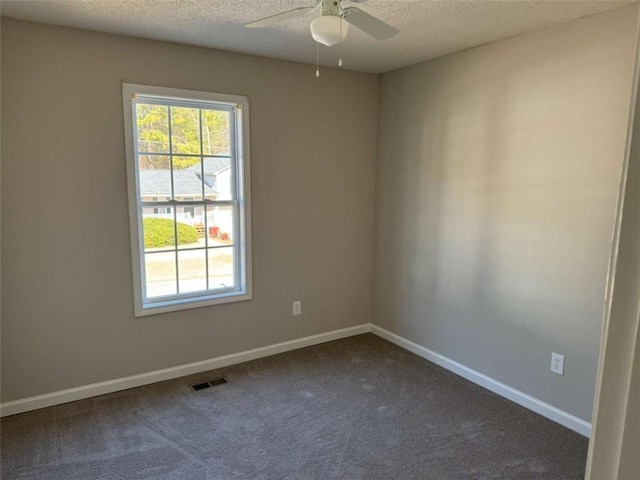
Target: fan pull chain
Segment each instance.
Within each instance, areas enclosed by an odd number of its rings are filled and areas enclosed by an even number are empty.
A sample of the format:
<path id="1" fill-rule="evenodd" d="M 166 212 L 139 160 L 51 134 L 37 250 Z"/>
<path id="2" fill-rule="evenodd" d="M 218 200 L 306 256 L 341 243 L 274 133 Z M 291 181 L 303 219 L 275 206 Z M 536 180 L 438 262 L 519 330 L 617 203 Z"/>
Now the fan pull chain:
<path id="1" fill-rule="evenodd" d="M 343 38 L 342 27 L 343 19 L 341 15 L 340 18 L 340 38 L 339 53 L 339 57 L 338 66 L 342 68 L 343 63 L 342 58 L 342 50 Z"/>
<path id="2" fill-rule="evenodd" d="M 319 45 L 320 44 L 316 43 L 316 71 L 315 76 L 318 77 L 320 76 L 319 67 Z"/>

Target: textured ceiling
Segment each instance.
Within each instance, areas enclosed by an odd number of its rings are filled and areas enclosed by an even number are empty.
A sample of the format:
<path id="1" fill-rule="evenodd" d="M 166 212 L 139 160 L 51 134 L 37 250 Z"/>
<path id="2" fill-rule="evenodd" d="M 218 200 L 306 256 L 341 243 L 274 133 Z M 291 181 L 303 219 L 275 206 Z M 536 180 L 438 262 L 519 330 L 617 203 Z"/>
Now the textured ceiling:
<path id="1" fill-rule="evenodd" d="M 249 29 L 242 26 L 246 22 L 294 8 L 312 4 L 313 0 L 64 0 L 33 1 L 1 0 L 1 15 L 32 21 L 201 46 L 310 63 L 315 63 L 315 45 L 309 33 L 309 24 L 314 14 L 284 21 L 276 27 L 261 29 Z M 369 0 L 343 3 L 358 6 L 399 29 L 400 33 L 390 40 L 376 41 L 352 27 L 343 45 L 344 68 L 367 72 L 383 72 L 474 46 L 630 4 L 635 1 L 602 0 L 598 1 L 586 0 Z M 320 48 L 320 64 L 328 66 L 336 66 L 339 47 Z"/>

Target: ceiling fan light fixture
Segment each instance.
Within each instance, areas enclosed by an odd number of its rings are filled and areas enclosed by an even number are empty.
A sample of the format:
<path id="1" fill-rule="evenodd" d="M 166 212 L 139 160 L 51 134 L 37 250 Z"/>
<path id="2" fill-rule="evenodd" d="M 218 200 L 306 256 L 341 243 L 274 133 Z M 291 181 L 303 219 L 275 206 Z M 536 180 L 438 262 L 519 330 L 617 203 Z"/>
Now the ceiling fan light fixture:
<path id="1" fill-rule="evenodd" d="M 311 23 L 310 28 L 313 39 L 317 42 L 329 46 L 334 45 L 344 40 L 348 32 L 348 23 L 344 22 L 341 17 L 334 15 L 324 15 L 314 19 Z"/>

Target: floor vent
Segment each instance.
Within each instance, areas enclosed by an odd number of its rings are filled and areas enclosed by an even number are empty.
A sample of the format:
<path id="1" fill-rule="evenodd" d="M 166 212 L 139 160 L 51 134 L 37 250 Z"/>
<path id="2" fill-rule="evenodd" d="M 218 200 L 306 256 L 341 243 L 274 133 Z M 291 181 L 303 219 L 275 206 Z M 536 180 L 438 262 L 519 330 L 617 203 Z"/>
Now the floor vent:
<path id="1" fill-rule="evenodd" d="M 222 377 L 209 381 L 209 385 L 212 387 L 228 383 L 227 379 L 223 377 Z"/>
<path id="2" fill-rule="evenodd" d="M 208 383 L 199 383 L 201 384 L 196 384 L 191 386 L 191 388 L 195 391 L 197 391 L 209 388 L 212 386 Z"/>
<path id="3" fill-rule="evenodd" d="M 228 383 L 227 379 L 223 377 L 222 377 L 215 379 L 208 382 L 201 383 L 193 385 L 190 387 L 195 391 L 197 391 L 209 388 Z"/>

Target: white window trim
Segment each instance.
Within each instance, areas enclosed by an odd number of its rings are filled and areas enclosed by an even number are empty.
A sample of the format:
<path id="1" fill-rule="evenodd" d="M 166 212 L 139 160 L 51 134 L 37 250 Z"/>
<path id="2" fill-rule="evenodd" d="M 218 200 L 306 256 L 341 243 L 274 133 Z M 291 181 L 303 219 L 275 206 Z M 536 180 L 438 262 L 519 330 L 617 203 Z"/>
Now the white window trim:
<path id="1" fill-rule="evenodd" d="M 252 299 L 251 205 L 249 138 L 249 108 L 248 97 L 234 95 L 134 84 L 122 83 L 126 156 L 132 267 L 135 317 L 247 300 Z M 240 289 L 232 292 L 218 293 L 206 293 L 201 296 L 195 296 L 145 304 L 143 302 L 141 257 L 144 253 L 141 243 L 140 229 L 141 219 L 138 215 L 138 182 L 134 148 L 132 99 L 136 94 L 157 96 L 172 99 L 183 99 L 238 105 L 238 124 L 243 127 L 236 129 L 236 142 L 242 148 L 236 148 L 239 163 L 243 168 L 237 172 L 237 184 L 239 212 L 238 221 L 240 265 Z"/>

